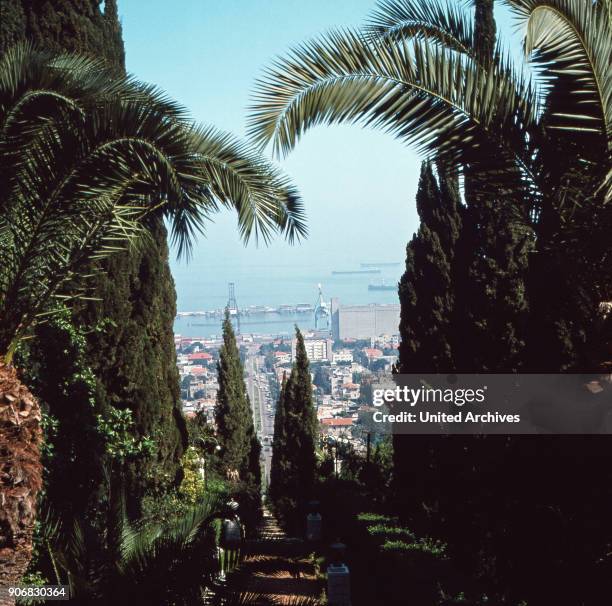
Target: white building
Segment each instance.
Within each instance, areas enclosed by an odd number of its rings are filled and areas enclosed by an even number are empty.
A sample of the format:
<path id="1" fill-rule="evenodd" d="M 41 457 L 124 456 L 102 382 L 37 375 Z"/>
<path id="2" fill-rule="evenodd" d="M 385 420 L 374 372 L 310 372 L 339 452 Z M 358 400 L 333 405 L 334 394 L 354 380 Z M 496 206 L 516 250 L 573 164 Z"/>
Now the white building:
<path id="1" fill-rule="evenodd" d="M 291 363 L 292 358 L 292 354 L 289 352 L 279 351 L 275 351 L 274 353 L 275 363 L 278 364 L 287 364 Z"/>
<path id="2" fill-rule="evenodd" d="M 394 335 L 382 335 L 376 338 L 371 338 L 371 348 L 380 348 L 384 349 L 391 348 L 398 348 L 400 339 L 398 334 Z"/>
<path id="3" fill-rule="evenodd" d="M 332 349 L 333 343 L 331 339 L 304 339 L 304 343 L 307 356 L 310 362 L 327 360 L 328 361 L 332 361 L 333 354 Z M 295 360 L 296 354 L 297 339 L 293 338 L 292 341 L 292 360 Z"/>
<path id="4" fill-rule="evenodd" d="M 351 350 L 347 349 L 340 349 L 332 354 L 332 363 L 344 362 L 353 363 L 353 354 Z"/>
<path id="5" fill-rule="evenodd" d="M 382 335 L 393 335 L 399 333 L 400 310 L 400 304 L 377 304 L 342 306 L 337 298 L 332 298 L 331 303 L 332 329 L 332 335 L 334 339 L 369 339 L 378 337 Z"/>

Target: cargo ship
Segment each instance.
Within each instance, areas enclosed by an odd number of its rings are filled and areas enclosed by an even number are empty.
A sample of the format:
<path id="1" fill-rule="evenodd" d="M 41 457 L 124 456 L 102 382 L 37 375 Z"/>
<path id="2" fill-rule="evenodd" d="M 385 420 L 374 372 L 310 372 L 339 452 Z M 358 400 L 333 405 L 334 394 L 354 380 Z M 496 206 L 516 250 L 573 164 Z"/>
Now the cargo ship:
<path id="1" fill-rule="evenodd" d="M 390 291 L 397 290 L 397 284 L 388 284 L 383 281 L 382 283 L 373 283 L 368 285 L 368 291 Z"/>
<path id="2" fill-rule="evenodd" d="M 377 268 L 373 269 L 369 269 L 349 270 L 332 271 L 332 275 L 342 275 L 365 274 L 380 274 L 381 270 Z"/>

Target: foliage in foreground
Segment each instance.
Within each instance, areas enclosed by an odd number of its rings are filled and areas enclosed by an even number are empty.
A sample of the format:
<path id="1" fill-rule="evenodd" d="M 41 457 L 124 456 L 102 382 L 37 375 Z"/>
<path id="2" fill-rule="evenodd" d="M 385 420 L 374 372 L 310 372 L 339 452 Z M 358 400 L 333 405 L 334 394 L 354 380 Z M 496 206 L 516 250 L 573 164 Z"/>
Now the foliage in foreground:
<path id="1" fill-rule="evenodd" d="M 296 326 L 296 349 L 295 360 L 289 376 L 283 384 L 277 405 L 274 430 L 272 463 L 269 496 L 277 514 L 284 525 L 293 533 L 302 533 L 307 502 L 313 498 L 316 472 L 316 458 L 315 451 L 318 428 L 313 402 L 310 368 L 302 334 Z"/>
<path id="2" fill-rule="evenodd" d="M 86 364 L 94 374 L 96 409 L 104 410 L 111 406 L 129 406 L 135 420 L 134 429 L 138 437 L 155 435 L 157 450 L 139 463 L 141 467 L 126 470 L 125 484 L 129 485 L 127 504 L 130 515 L 139 516 L 144 496 L 164 489 L 175 482 L 185 438 L 184 424 L 181 416 L 172 328 L 175 313 L 175 291 L 168 260 L 167 232 L 162 219 L 154 219 L 149 226 L 151 238 L 144 250 L 130 250 L 126 254 L 116 255 L 99 263 L 106 273 L 97 273 L 91 295 L 96 298 L 72 309 L 72 329 L 86 334 Z M 73 52 L 102 59 L 112 72 L 125 74 L 125 57 L 117 0 L 108 0 L 98 7 L 87 0 L 68 0 L 52 3 L 31 2 L 27 0 L 4 0 L 0 23 L 0 54 L 23 40 L 53 52 Z M 64 339 L 65 331 L 50 329 L 37 336 L 38 359 L 32 363 L 55 368 L 55 373 L 49 375 L 48 383 L 39 382 L 36 393 L 55 412 L 63 407 L 64 397 L 55 398 L 64 383 L 72 381 L 68 363 L 63 369 L 53 352 L 56 342 Z M 94 471 L 89 489 L 92 500 L 100 489 L 99 469 Z M 55 479 L 56 494 L 70 491 Z M 80 473 L 75 465 L 72 473 Z"/>
<path id="3" fill-rule="evenodd" d="M 219 387 L 215 409 L 215 417 L 219 447 L 218 456 L 218 468 L 228 481 L 232 495 L 240 505 L 240 514 L 247 527 L 249 533 L 253 532 L 261 516 L 261 476 L 260 457 L 261 447 L 255 431 L 252 410 L 244 379 L 244 370 L 228 310 L 226 310 L 223 326 L 223 342 L 217 367 Z"/>
<path id="4" fill-rule="evenodd" d="M 462 228 L 457 241 L 444 243 L 435 212 L 445 210 L 436 199 L 433 180 L 419 192 L 437 206 L 422 213 L 422 228 L 407 252 L 407 275 L 404 281 L 401 371 L 530 372 L 605 371 L 610 368 L 611 319 L 602 316 L 600 304 L 612 299 L 610 262 L 612 123 L 612 35 L 609 0 L 505 0 L 517 21 L 525 26 L 525 57 L 533 66 L 516 64 L 496 39 L 492 0 L 458 3 L 433 0 L 381 0 L 365 29 L 333 31 L 299 46 L 275 63 L 258 83 L 250 121 L 252 139 L 282 156 L 289 153 L 310 128 L 323 124 L 351 123 L 378 128 L 417 148 L 437 167 L 440 183 L 447 173 L 463 180 Z M 560 604 L 598 604 L 607 591 L 612 561 L 609 554 L 610 462 L 609 440 L 604 436 L 524 437 L 398 436 L 394 445 L 396 510 L 418 535 L 444 536 L 452 559 L 466 577 L 482 582 L 490 599 L 501 603 Z M 438 241 L 426 232 L 435 224 Z M 475 20 L 466 10 L 475 5 Z"/>
<path id="5" fill-rule="evenodd" d="M 202 500 L 177 517 L 160 523 L 131 524 L 118 507 L 108 520 L 104 535 L 97 535 L 98 549 L 92 549 L 91 543 L 86 543 L 86 536 L 91 541 L 96 529 L 82 519 L 76 519 L 71 529 L 55 524 L 51 518 L 46 521 L 46 540 L 57 577 L 54 582 L 69 584 L 77 604 L 129 604 L 142 603 L 166 605 L 197 604 L 203 590 L 213 584 L 219 570 L 217 556 L 216 538 L 217 530 L 215 521 L 224 515 L 223 500 L 216 496 Z"/>
<path id="6" fill-rule="evenodd" d="M 275 232 L 285 233 L 290 240 L 304 232 L 299 199 L 290 184 L 278 171 L 230 136 L 191 124 L 183 109 L 154 88 L 109 70 L 102 61 L 79 55 L 58 55 L 22 43 L 6 51 L 0 59 L 0 147 L 4 159 L 0 168 L 0 312 L 0 356 L 11 361 L 18 343 L 31 333 L 43 314 L 50 314 L 52 298 L 72 300 L 84 294 L 92 273 L 100 270 L 99 261 L 146 240 L 151 221 L 167 218 L 180 255 L 188 253 L 195 233 L 201 230 L 208 215 L 224 206 L 238 208 L 241 236 L 268 238 Z M 31 537 L 34 505 L 41 482 L 39 461 L 34 462 L 27 474 L 17 464 L 1 483 L 2 500 L 10 501 L 11 519 L 7 527 L 13 529 L 5 539 L 3 574 L 14 581 L 22 575 L 31 553 Z M 19 445 L 15 417 L 7 407 L 0 423 L 0 431 L 10 457 L 27 447 L 36 455 L 38 439 Z M 14 473 L 30 488 L 18 494 L 13 489 Z M 38 403 L 33 400 L 31 420 L 39 420 Z M 129 402 L 119 403 L 120 408 L 129 408 Z M 144 444 L 145 435 L 135 437 Z"/>

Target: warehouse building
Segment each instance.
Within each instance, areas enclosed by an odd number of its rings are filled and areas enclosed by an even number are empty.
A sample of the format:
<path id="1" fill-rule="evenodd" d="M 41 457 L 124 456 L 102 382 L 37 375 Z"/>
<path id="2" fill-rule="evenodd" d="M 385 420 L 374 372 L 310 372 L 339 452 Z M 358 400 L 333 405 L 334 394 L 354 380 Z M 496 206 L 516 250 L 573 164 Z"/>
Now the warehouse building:
<path id="1" fill-rule="evenodd" d="M 400 304 L 375 304 L 342 306 L 337 298 L 331 298 L 331 316 L 332 336 L 334 340 L 357 339 L 370 339 L 385 335 L 395 335 L 399 333 L 400 310 Z"/>

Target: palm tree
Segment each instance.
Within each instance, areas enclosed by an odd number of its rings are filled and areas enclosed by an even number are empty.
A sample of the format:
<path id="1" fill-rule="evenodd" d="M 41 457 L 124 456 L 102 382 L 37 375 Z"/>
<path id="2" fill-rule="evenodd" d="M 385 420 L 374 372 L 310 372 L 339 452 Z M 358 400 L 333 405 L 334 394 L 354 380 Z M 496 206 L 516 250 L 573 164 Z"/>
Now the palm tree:
<path id="1" fill-rule="evenodd" d="M 287 57 L 279 59 L 257 83 L 249 125 L 251 138 L 262 147 L 272 141 L 274 154 L 286 155 L 308 129 L 319 124 L 354 123 L 381 129 L 417 147 L 422 153 L 441 159 L 467 175 L 479 175 L 481 187 L 516 197 L 541 233 L 554 231 L 559 207 L 575 210 L 591 198 L 610 200 L 610 168 L 612 112 L 612 78 L 609 68 L 612 57 L 612 43 L 609 0 L 505 0 L 517 18 L 526 25 L 525 50 L 534 65 L 535 82 L 514 64 L 498 44 L 491 62 L 484 61 L 476 43 L 472 20 L 458 3 L 441 0 L 381 0 L 367 27 L 357 31 L 335 31 L 295 48 Z"/>
<path id="2" fill-rule="evenodd" d="M 0 61 L 0 350 L 0 587 L 19 581 L 30 559 L 36 499 L 42 483 L 39 447 L 41 436 L 39 406 L 10 364 L 18 341 L 29 336 L 33 325 L 43 319 L 53 298 L 70 298 L 83 294 L 97 261 L 146 239 L 147 225 L 161 217 L 171 222 L 171 236 L 181 255 L 188 255 L 194 236 L 203 230 L 206 220 L 222 207 L 236 208 L 240 233 L 246 242 L 251 236 L 266 241 L 277 231 L 292 241 L 306 234 L 302 206 L 296 191 L 280 172 L 235 138 L 211 128 L 193 126 L 184 109 L 155 88 L 128 77 L 112 75 L 100 61 L 68 54 L 56 56 L 24 44 L 10 49 Z"/>
<path id="3" fill-rule="evenodd" d="M 500 41 L 494 48 L 479 32 L 463 4 L 446 0 L 381 0 L 364 29 L 335 31 L 296 47 L 288 56 L 277 60 L 257 83 L 249 124 L 250 137 L 262 147 L 271 142 L 276 155 L 286 155 L 309 128 L 321 124 L 352 123 L 381 129 L 416 147 L 418 151 L 464 176 L 473 200 L 503 200 L 516 216 L 514 228 L 530 237 L 529 290 L 527 297 L 531 310 L 525 366 L 540 371 L 600 365 L 586 342 L 597 341 L 598 305 L 612 298 L 612 269 L 609 230 L 612 225 L 612 168 L 612 37 L 611 4 L 609 0 L 503 0 L 525 30 L 524 45 L 527 63 L 516 66 Z M 573 301 L 560 309 L 556 302 L 571 292 Z M 475 0 L 480 10 L 491 0 Z"/>
<path id="4" fill-rule="evenodd" d="M 380 0 L 365 29 L 335 31 L 300 46 L 271 66 L 257 84 L 249 125 L 251 138 L 262 147 L 272 142 L 274 154 L 287 155 L 309 128 L 322 124 L 352 123 L 382 129 L 462 174 L 473 190 L 485 200 L 502 200 L 515 206 L 533 237 L 534 254 L 529 259 L 530 348 L 528 368 L 561 370 L 541 335 L 548 336 L 538 325 L 552 313 L 566 313 L 567 303 L 583 290 L 586 296 L 574 307 L 595 310 L 601 300 L 610 300 L 612 278 L 610 241 L 612 186 L 612 3 L 608 0 L 503 0 L 524 30 L 525 65 L 516 65 L 500 43 L 488 54 L 478 42 L 476 28 L 463 3 L 452 0 Z M 496 522 L 509 536 L 521 525 L 509 515 L 501 512 Z M 476 450 L 494 462 L 500 451 L 490 439 L 491 448 Z M 585 333 L 588 326 L 577 314 L 569 322 Z M 529 451 L 535 461 L 551 442 Z M 516 439 L 513 452 L 519 453 L 527 443 Z M 488 487 L 496 497 L 506 494 L 499 487 Z M 456 504 L 458 496 L 450 491 L 447 496 Z M 539 479 L 523 483 L 534 487 Z M 573 561 L 565 553 L 560 560 Z M 475 0 L 480 7 L 488 0 Z"/>
<path id="5" fill-rule="evenodd" d="M 118 498 L 103 537 L 89 519 L 75 519 L 72 524 L 63 525 L 48 511 L 45 516 L 44 541 L 56 576 L 54 583 L 69 585 L 71 598 L 79 603 L 128 605 L 137 603 L 185 605 L 200 603 L 201 593 L 215 585 L 219 571 L 215 521 L 231 514 L 221 495 L 210 495 L 188 509 L 184 514 L 160 523 L 132 523 L 127 520 L 123 500 Z M 91 549 L 91 540 L 96 541 L 96 549 Z"/>

